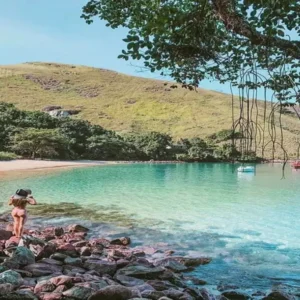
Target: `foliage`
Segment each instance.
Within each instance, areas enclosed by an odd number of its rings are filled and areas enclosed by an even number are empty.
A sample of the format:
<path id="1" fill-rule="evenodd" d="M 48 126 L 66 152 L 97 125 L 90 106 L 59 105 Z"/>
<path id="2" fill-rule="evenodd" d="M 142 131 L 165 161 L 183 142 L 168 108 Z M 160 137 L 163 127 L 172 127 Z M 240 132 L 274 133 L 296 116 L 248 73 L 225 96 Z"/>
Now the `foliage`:
<path id="1" fill-rule="evenodd" d="M 0 161 L 5 161 L 17 159 L 20 157 L 14 153 L 8 152 L 0 152 Z"/>
<path id="2" fill-rule="evenodd" d="M 163 159 L 170 158 L 171 154 L 170 148 L 171 150 L 172 139 L 169 135 L 156 132 L 149 132 L 151 133 L 131 134 L 124 137 L 125 141 L 126 141 L 134 145 L 138 149 L 145 153 L 149 159 L 154 159 L 158 160 Z"/>
<path id="3" fill-rule="evenodd" d="M 296 0 L 243 0 L 239 1 L 225 0 L 199 0 L 195 1 L 185 0 L 166 0 L 162 1 L 150 0 L 121 1 L 109 0 L 90 0 L 84 7 L 82 16 L 90 25 L 95 17 L 99 17 L 107 22 L 107 26 L 114 28 L 125 27 L 129 29 L 129 33 L 124 40 L 128 47 L 119 57 L 125 59 L 143 59 L 145 67 L 149 68 L 152 72 L 159 70 L 163 74 L 169 75 L 182 84 L 196 86 L 205 78 L 209 77 L 224 82 L 230 82 L 241 87 L 255 88 L 260 86 L 271 88 L 281 100 L 287 100 L 292 97 L 300 100 L 300 94 L 294 87 L 300 85 L 300 75 L 296 68 L 300 66 L 300 43 L 298 39 L 293 40 L 288 34 L 292 32 L 300 35 L 300 3 Z M 261 76 L 249 79 L 258 69 L 267 71 L 269 76 L 265 77 Z M 285 68 L 284 75 L 280 74 L 283 66 L 289 66 L 293 68 Z"/>
<path id="4" fill-rule="evenodd" d="M 229 129 L 225 129 L 218 132 L 208 136 L 209 141 L 210 140 L 212 140 L 217 143 L 218 143 L 230 140 L 234 138 L 235 139 L 242 138 L 242 135 L 238 132 L 234 132 L 233 130 Z"/>
<path id="5" fill-rule="evenodd" d="M 12 137 L 11 142 L 11 149 L 17 153 L 28 156 L 34 159 L 38 156 L 41 158 L 45 157 L 49 157 L 51 158 L 59 156 L 59 154 L 64 148 L 65 143 L 63 137 L 59 134 L 57 130 L 50 129 L 46 129 L 26 128 L 17 133 Z"/>
<path id="6" fill-rule="evenodd" d="M 223 160 L 239 160 L 241 156 L 241 153 L 236 149 L 235 145 L 227 143 L 226 143 L 215 149 L 214 154 L 216 158 Z"/>

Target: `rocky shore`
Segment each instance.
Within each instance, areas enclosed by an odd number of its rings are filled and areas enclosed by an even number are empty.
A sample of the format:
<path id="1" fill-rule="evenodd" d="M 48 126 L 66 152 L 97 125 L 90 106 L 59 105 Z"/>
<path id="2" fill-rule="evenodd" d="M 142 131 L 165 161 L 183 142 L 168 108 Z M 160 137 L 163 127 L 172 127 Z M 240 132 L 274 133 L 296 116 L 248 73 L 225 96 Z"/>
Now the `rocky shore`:
<path id="1" fill-rule="evenodd" d="M 87 239 L 89 229 L 80 225 L 76 224 L 65 228 L 59 227 L 49 227 L 39 230 L 28 230 L 20 240 L 11 235 L 11 225 L 7 225 L 0 230 L 0 300 L 30 299 L 53 300 L 65 299 L 70 300 L 125 300 L 129 299 L 186 300 L 198 299 L 203 300 L 228 300 L 248 299 L 281 300 L 294 299 L 294 296 L 275 291 L 266 296 L 262 292 L 251 295 L 243 293 L 235 287 L 225 286 L 219 287 L 219 295 L 213 295 L 205 287 L 205 281 L 190 276 L 188 272 L 199 266 L 210 263 L 211 259 L 207 257 L 188 257 L 176 256 L 172 250 L 163 250 L 152 247 L 130 247 L 130 237 L 123 237 L 111 240 L 102 237 Z"/>

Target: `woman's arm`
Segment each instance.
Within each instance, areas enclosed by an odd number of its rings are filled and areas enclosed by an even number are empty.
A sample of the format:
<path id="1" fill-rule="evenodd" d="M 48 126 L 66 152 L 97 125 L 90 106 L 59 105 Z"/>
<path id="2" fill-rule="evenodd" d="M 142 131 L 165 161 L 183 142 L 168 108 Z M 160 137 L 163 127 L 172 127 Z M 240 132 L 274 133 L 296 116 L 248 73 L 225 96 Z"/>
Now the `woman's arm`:
<path id="1" fill-rule="evenodd" d="M 13 203 L 13 198 L 11 197 L 9 200 L 8 205 L 12 205 L 13 204 L 12 201 Z"/>
<path id="2" fill-rule="evenodd" d="M 32 205 L 36 205 L 37 203 L 37 201 L 32 197 L 34 196 L 30 196 L 27 200 L 28 203 Z"/>

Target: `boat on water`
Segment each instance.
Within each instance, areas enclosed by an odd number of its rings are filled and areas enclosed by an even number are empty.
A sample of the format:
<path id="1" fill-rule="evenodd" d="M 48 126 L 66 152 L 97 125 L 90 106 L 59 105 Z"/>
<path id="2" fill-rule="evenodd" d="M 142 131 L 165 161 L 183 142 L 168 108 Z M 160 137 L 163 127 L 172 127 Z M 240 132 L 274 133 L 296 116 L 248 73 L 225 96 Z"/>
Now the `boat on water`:
<path id="1" fill-rule="evenodd" d="M 239 172 L 255 172 L 255 170 L 254 166 L 247 166 L 243 167 L 245 166 L 241 166 L 236 170 Z"/>
<path id="2" fill-rule="evenodd" d="M 294 162 L 291 164 L 292 168 L 296 169 L 300 169 L 300 161 L 295 161 L 297 162 Z"/>

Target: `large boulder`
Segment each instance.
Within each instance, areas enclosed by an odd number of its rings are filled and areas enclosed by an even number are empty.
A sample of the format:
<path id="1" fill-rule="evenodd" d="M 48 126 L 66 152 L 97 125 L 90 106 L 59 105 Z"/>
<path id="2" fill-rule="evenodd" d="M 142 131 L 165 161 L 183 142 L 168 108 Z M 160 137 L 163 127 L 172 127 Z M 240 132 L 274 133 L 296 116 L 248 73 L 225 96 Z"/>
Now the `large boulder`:
<path id="1" fill-rule="evenodd" d="M 129 265 L 124 268 L 120 269 L 117 271 L 117 275 L 124 275 L 141 279 L 157 279 L 158 277 L 164 273 L 164 269 L 160 267 L 153 267 L 153 268 L 145 266 L 139 265 L 135 265 L 131 266 Z"/>
<path id="2" fill-rule="evenodd" d="M 47 258 L 51 256 L 56 250 L 56 245 L 55 245 L 51 243 L 46 243 L 48 244 L 42 245 L 36 244 L 38 245 L 31 244 L 29 245 L 29 249 L 33 252 L 36 258 L 36 260 L 39 260 L 43 258 Z"/>
<path id="3" fill-rule="evenodd" d="M 221 294 L 228 299 L 233 300 L 246 300 L 250 298 L 250 296 L 244 293 L 237 291 L 226 291 Z"/>
<path id="4" fill-rule="evenodd" d="M 21 276 L 18 272 L 12 270 L 8 270 L 0 274 L 0 284 L 5 284 L 7 283 L 13 285 L 14 287 L 18 287 L 22 285 L 23 281 L 23 280 Z"/>
<path id="5" fill-rule="evenodd" d="M 102 289 L 101 289 L 89 297 L 88 300 L 126 300 L 131 299 L 133 295 L 131 289 L 123 286 L 113 285 L 115 286 L 109 286 Z"/>
<path id="6" fill-rule="evenodd" d="M 278 291 L 274 291 L 272 292 L 262 299 L 265 300 L 294 300 L 295 298 L 295 297 L 286 293 Z"/>
<path id="7" fill-rule="evenodd" d="M 102 260 L 95 260 L 89 259 L 91 260 L 88 260 L 84 263 L 84 267 L 89 270 L 93 270 L 97 271 L 100 275 L 108 274 L 113 276 L 115 274 L 116 270 L 116 263 L 114 262 L 110 262 Z"/>
<path id="8" fill-rule="evenodd" d="M 131 241 L 129 237 L 122 237 L 111 241 L 110 244 L 113 245 L 121 245 L 125 246 L 130 244 Z"/>
<path id="9" fill-rule="evenodd" d="M 21 266 L 24 266 L 35 263 L 35 257 L 32 251 L 25 247 L 21 246 L 22 247 L 17 247 L 12 256 L 12 260 L 13 260 Z"/>
<path id="10" fill-rule="evenodd" d="M 64 285 L 70 287 L 73 285 L 73 278 L 69 276 L 62 275 L 60 276 L 54 277 L 50 279 L 50 282 L 56 286 L 59 286 Z"/>

